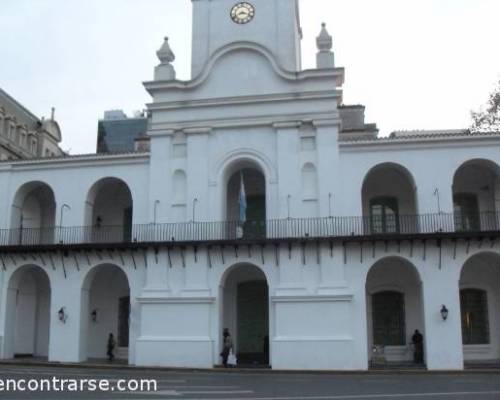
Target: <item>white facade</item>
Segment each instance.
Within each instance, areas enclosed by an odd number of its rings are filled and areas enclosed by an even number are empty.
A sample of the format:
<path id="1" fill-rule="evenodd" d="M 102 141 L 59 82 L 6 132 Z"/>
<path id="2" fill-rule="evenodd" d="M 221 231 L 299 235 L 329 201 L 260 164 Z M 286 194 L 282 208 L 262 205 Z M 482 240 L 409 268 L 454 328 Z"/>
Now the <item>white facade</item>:
<path id="1" fill-rule="evenodd" d="M 335 67 L 329 34 L 323 29 L 318 39 L 318 69 L 303 71 L 300 67 L 300 31 L 297 0 L 252 0 L 255 16 L 249 23 L 237 24 L 231 18 L 232 0 L 194 0 L 193 79 L 187 82 L 175 80 L 174 57 L 167 41 L 161 48 L 154 81 L 144 83 L 154 101 L 147 106 L 151 115 L 150 152 L 103 156 L 89 155 L 46 160 L 0 163 L 0 225 L 3 229 L 0 250 L 0 330 L 2 358 L 31 355 L 65 363 L 105 358 L 107 335 L 112 332 L 119 338 L 118 356 L 137 366 L 212 367 L 220 363 L 223 328 L 231 330 L 240 360 L 267 362 L 276 369 L 366 370 L 374 359 L 372 349 L 383 345 L 385 361 L 412 361 L 411 338 L 416 328 L 424 334 L 425 364 L 431 370 L 462 369 L 465 361 L 492 361 L 500 359 L 500 281 L 500 240 L 496 240 L 500 213 L 500 134 L 471 134 L 467 132 L 408 132 L 378 139 L 375 126 L 364 123 L 363 108 L 342 105 L 343 70 Z M 248 204 L 246 224 L 238 223 L 242 175 Z M 448 309 L 447 320 L 441 316 L 443 305 Z M 264 347 L 269 336 L 269 361 Z"/>

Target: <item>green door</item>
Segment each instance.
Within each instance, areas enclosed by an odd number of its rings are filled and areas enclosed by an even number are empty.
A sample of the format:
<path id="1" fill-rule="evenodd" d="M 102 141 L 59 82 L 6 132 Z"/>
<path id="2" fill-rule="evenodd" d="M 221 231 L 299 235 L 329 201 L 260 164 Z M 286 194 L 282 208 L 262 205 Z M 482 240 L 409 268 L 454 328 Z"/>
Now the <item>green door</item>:
<path id="1" fill-rule="evenodd" d="M 237 323 L 238 335 L 238 358 L 240 364 L 262 364 L 266 363 L 267 353 L 266 347 L 267 345 L 269 324 L 268 303 L 268 289 L 266 281 L 253 281 L 249 282 L 239 283 L 237 291 L 237 311 L 238 319 Z"/>

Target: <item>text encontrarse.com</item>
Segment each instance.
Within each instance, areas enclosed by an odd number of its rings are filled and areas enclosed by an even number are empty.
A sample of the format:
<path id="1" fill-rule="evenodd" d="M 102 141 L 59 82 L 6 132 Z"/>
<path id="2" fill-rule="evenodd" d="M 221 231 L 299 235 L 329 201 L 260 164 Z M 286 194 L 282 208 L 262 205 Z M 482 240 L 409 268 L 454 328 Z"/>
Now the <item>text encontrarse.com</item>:
<path id="1" fill-rule="evenodd" d="M 120 379 L 116 380 L 98 379 L 66 379 L 54 377 L 46 379 L 0 379 L 0 392 L 25 392 L 29 391 L 34 392 L 104 392 L 148 392 L 157 391 L 157 381 L 153 379 L 142 379 L 138 380 L 134 379 Z"/>

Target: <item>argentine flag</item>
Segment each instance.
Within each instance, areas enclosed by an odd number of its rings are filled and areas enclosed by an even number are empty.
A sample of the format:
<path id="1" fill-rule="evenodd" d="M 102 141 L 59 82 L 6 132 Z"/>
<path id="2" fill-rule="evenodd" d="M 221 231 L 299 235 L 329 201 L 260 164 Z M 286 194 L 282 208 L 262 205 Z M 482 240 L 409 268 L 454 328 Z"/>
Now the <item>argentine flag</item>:
<path id="1" fill-rule="evenodd" d="M 239 222 L 242 226 L 246 221 L 246 214 L 247 206 L 246 195 L 243 177 L 243 173 L 241 171 L 240 173 L 240 182 L 239 203 Z"/>

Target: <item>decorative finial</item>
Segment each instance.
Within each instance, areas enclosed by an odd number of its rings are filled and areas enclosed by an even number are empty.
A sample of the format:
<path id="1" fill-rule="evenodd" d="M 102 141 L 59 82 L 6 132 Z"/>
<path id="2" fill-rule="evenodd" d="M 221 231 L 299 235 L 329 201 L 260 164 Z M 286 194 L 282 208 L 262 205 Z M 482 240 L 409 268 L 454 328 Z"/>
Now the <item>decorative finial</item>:
<path id="1" fill-rule="evenodd" d="M 175 59 L 175 55 L 171 49 L 169 43 L 169 38 L 165 37 L 161 48 L 157 51 L 157 55 L 160 61 L 160 65 L 155 68 L 155 80 L 175 80 L 176 76 L 175 69 L 171 64 Z"/>
<path id="2" fill-rule="evenodd" d="M 335 68 L 335 59 L 334 54 L 331 50 L 333 46 L 333 42 L 332 37 L 328 32 L 326 28 L 326 24 L 323 21 L 321 31 L 319 35 L 316 40 L 317 44 L 318 51 L 317 56 L 317 68 L 322 69 L 331 68 Z"/>
<path id="3" fill-rule="evenodd" d="M 157 51 L 157 55 L 162 64 L 167 64 L 172 62 L 175 60 L 175 56 L 169 45 L 169 38 L 165 36 L 164 41 L 164 42 L 160 49 Z"/>
<path id="4" fill-rule="evenodd" d="M 332 37 L 328 32 L 326 28 L 326 23 L 323 22 L 321 31 L 318 37 L 317 38 L 317 44 L 318 50 L 323 51 L 327 51 L 331 50 L 333 46 L 333 42 Z"/>

